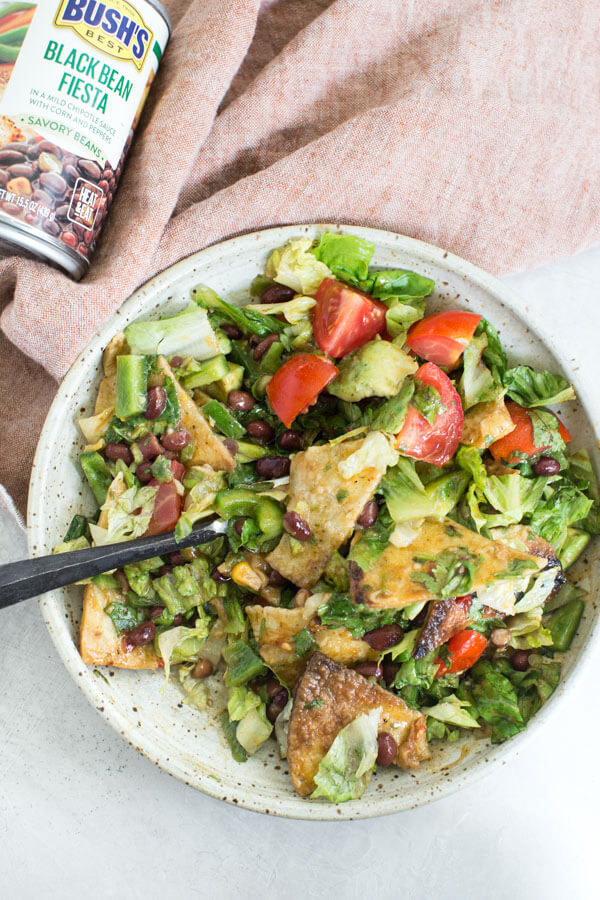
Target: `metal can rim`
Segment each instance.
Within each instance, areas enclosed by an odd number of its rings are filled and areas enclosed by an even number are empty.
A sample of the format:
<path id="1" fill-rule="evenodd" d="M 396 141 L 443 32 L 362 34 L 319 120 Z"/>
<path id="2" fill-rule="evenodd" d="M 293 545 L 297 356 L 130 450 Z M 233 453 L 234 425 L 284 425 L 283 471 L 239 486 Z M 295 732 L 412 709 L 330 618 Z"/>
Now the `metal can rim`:
<path id="1" fill-rule="evenodd" d="M 159 0 L 145 0 L 145 2 L 156 10 L 161 16 L 165 22 L 167 26 L 168 32 L 168 39 L 170 38 L 172 31 L 172 25 L 169 14 L 166 9 L 163 5 Z"/>

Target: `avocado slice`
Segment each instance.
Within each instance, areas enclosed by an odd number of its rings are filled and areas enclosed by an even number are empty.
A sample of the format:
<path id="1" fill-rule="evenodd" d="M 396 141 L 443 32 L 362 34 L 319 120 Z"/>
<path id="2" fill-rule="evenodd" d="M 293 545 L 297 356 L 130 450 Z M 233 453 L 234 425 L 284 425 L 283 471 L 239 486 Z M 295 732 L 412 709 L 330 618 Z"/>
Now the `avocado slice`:
<path id="1" fill-rule="evenodd" d="M 227 398 L 230 392 L 234 390 L 239 390 L 243 387 L 244 367 L 233 363 L 227 362 L 227 368 L 225 372 L 205 387 L 206 393 L 224 403 L 227 402 Z"/>
<path id="2" fill-rule="evenodd" d="M 328 387 L 328 392 L 345 401 L 355 402 L 368 397 L 393 397 L 399 391 L 406 376 L 415 372 L 418 364 L 396 344 L 379 339 L 367 343 L 338 362 L 339 374 Z"/>

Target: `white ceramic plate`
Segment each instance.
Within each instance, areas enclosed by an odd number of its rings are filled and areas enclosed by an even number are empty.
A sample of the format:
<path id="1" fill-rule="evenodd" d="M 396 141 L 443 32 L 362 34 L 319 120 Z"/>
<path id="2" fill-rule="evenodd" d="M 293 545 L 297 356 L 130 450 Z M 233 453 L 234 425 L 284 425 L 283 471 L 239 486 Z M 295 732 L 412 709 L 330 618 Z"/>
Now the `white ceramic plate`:
<path id="1" fill-rule="evenodd" d="M 100 376 L 102 351 L 114 333 L 138 317 L 175 312 L 186 304 L 191 287 L 203 282 L 231 301 L 242 301 L 254 276 L 263 270 L 269 251 L 295 236 L 316 236 L 326 229 L 353 233 L 376 243 L 373 265 L 415 270 L 436 280 L 437 291 L 428 301 L 428 311 L 457 307 L 479 311 L 497 327 L 511 360 L 564 372 L 575 384 L 581 403 L 569 403 L 562 414 L 576 441 L 598 456 L 592 422 L 600 420 L 600 403 L 591 372 L 573 371 L 567 352 L 538 327 L 534 330 L 521 310 L 519 298 L 506 287 L 471 264 L 440 249 L 403 236 L 370 228 L 311 225 L 275 228 L 238 237 L 201 251 L 169 268 L 140 288 L 103 327 L 68 372 L 52 405 L 37 448 L 31 480 L 28 515 L 29 548 L 32 556 L 48 553 L 60 541 L 74 513 L 91 510 L 91 501 L 76 462 L 83 443 L 74 421 L 83 414 L 91 414 Z M 182 705 L 178 686 L 170 683 L 162 696 L 163 673 L 96 670 L 83 664 L 77 649 L 83 589 L 74 587 L 51 592 L 40 598 L 40 607 L 53 641 L 65 665 L 87 698 L 119 733 L 157 765 L 188 784 L 215 797 L 257 811 L 290 817 L 333 820 L 383 815 L 421 805 L 451 793 L 503 763 L 557 708 L 560 700 L 574 684 L 573 671 L 590 642 L 596 617 L 595 603 L 589 602 L 576 638 L 565 662 L 561 684 L 551 699 L 524 732 L 499 747 L 470 737 L 440 750 L 413 775 L 394 770 L 378 770 L 362 800 L 339 805 L 303 800 L 293 790 L 285 762 L 280 760 L 273 741 L 243 765 L 233 761 L 214 712 L 201 713 Z M 595 543 L 576 573 L 577 579 L 597 597 L 595 568 L 600 541 Z"/>

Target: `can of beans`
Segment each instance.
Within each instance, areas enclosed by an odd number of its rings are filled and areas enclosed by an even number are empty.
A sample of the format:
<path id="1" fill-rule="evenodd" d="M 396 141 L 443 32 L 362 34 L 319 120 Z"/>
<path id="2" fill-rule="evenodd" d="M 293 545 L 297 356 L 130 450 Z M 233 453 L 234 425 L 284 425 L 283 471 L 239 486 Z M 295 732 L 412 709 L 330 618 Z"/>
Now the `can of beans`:
<path id="1" fill-rule="evenodd" d="M 110 208 L 141 111 L 170 35 L 168 13 L 154 0 L 41 0 L 37 3 L 0 1 L 0 238 L 62 268 L 76 280 L 86 274 L 100 231 Z"/>

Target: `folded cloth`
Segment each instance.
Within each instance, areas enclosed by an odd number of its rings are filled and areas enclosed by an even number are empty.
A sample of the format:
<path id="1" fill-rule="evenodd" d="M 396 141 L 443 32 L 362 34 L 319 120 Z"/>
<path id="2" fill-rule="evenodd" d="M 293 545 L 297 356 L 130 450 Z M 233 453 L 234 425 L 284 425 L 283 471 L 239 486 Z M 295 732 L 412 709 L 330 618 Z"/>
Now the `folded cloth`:
<path id="1" fill-rule="evenodd" d="M 402 232 L 442 246 L 496 273 L 519 270 L 580 249 L 600 239 L 598 87 L 600 83 L 600 5 L 588 0 L 416 0 L 194 0 L 167 0 L 175 29 L 147 105 L 118 194 L 89 274 L 78 284 L 44 264 L 13 255 L 2 261 L 3 337 L 0 347 L 0 478 L 22 509 L 33 448 L 56 383 L 97 328 L 138 285 L 157 271 L 204 246 L 231 235 L 275 224 L 326 221 L 371 225 Z"/>

